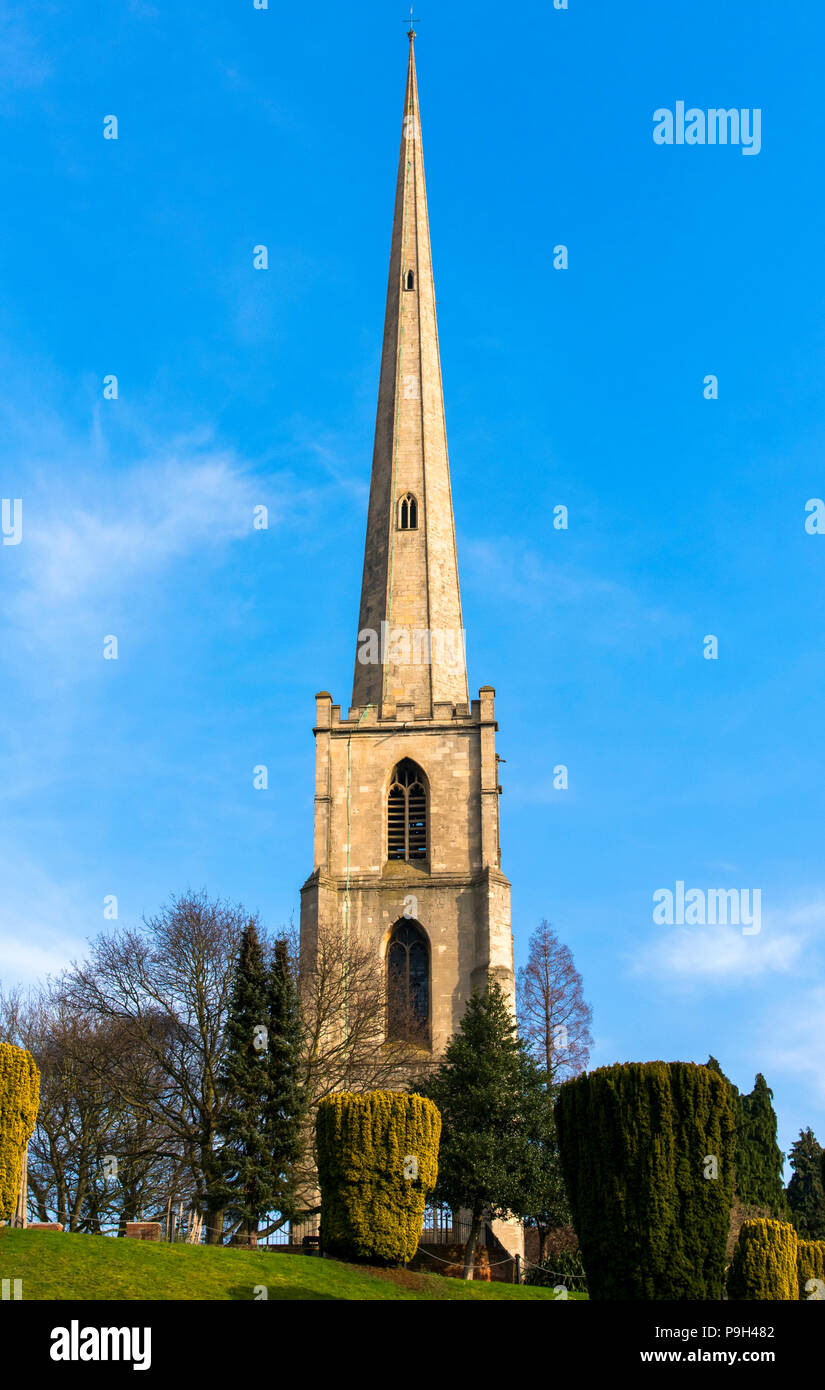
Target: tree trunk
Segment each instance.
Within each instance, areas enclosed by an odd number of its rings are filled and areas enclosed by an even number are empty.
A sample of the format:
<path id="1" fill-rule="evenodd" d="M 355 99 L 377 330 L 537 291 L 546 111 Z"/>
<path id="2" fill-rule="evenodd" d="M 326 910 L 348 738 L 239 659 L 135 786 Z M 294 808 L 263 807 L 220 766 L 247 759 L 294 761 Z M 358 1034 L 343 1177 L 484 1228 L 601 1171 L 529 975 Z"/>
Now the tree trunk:
<path id="1" fill-rule="evenodd" d="M 206 1245 L 219 1245 L 222 1243 L 224 1211 L 223 1209 L 215 1211 L 209 1211 L 207 1216 Z"/>
<path id="2" fill-rule="evenodd" d="M 482 1213 L 473 1211 L 470 1232 L 464 1251 L 464 1272 L 463 1276 L 465 1280 L 473 1280 L 474 1262 L 477 1244 L 482 1225 Z"/>

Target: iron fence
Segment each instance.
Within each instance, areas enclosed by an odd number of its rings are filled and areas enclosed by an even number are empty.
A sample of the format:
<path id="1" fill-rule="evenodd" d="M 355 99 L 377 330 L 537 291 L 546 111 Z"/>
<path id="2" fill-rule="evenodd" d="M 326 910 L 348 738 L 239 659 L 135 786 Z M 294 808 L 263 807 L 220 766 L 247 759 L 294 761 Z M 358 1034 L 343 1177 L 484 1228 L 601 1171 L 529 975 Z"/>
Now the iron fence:
<path id="1" fill-rule="evenodd" d="M 317 1217 L 300 1223 L 287 1223 L 258 1242 L 258 1249 L 264 1249 L 271 1247 L 303 1246 L 306 1239 L 316 1245 L 320 1231 L 319 1221 Z"/>

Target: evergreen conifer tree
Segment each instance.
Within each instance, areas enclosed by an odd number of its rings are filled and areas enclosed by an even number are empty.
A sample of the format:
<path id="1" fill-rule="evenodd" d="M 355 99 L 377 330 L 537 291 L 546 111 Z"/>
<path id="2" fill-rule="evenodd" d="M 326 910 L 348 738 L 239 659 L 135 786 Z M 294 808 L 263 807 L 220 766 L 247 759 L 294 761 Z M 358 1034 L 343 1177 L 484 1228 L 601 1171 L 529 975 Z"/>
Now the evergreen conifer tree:
<path id="1" fill-rule="evenodd" d="M 452 1036 L 437 1071 L 412 1089 L 432 1099 L 441 1113 L 442 1126 L 435 1197 L 455 1211 L 466 1208 L 471 1214 L 471 1227 L 464 1254 L 465 1278 L 472 1278 L 475 1249 L 484 1218 L 530 1215 L 535 1196 L 535 1147 L 547 1130 L 549 1107 L 544 1074 L 528 1055 L 500 986 L 492 981 L 486 994 L 472 994 L 457 1033 Z"/>
<path id="2" fill-rule="evenodd" d="M 223 1100 L 217 1126 L 221 1146 L 215 1154 L 216 1181 L 215 1196 L 235 1218 L 248 1238 L 257 1232 L 261 1218 L 273 1210 L 291 1216 L 294 1197 L 293 1169 L 300 1146 L 301 1103 L 298 1081 L 298 1011 L 285 942 L 277 942 L 271 962 L 267 963 L 255 922 L 251 920 L 242 936 L 225 1030 L 225 1050 L 219 1082 Z"/>
<path id="3" fill-rule="evenodd" d="M 791 1213 L 791 1218 L 799 1236 L 807 1240 L 825 1240 L 825 1204 L 823 1151 L 810 1127 L 801 1131 L 788 1156 L 793 1173 L 787 1188 L 787 1198 Z"/>
<path id="4" fill-rule="evenodd" d="M 306 1104 L 300 1077 L 300 1061 L 302 1034 L 298 994 L 286 939 L 280 938 L 275 942 L 268 973 L 269 1045 L 268 1049 L 269 1093 L 265 1119 L 265 1135 L 277 1178 L 273 1208 L 291 1220 L 297 1215 L 296 1172 L 303 1148 L 303 1128 L 306 1115 Z"/>
<path id="5" fill-rule="evenodd" d="M 737 1136 L 735 1163 L 737 1200 L 743 1204 L 769 1210 L 774 1219 L 786 1219 L 788 1210 L 782 1178 L 783 1156 L 777 1141 L 777 1121 L 772 1102 L 773 1094 L 761 1073 L 757 1074 L 752 1092 L 743 1095 L 724 1073 L 717 1059 L 711 1056 L 705 1065 L 726 1080 L 734 1093 L 736 1110 Z"/>
<path id="6" fill-rule="evenodd" d="M 561 1088 L 559 1084 L 548 1084 L 546 1091 L 546 1107 L 543 1114 L 543 1122 L 530 1146 L 529 1195 L 525 1202 L 525 1223 L 537 1227 L 539 1239 L 539 1260 L 543 1262 L 547 1256 L 547 1246 L 549 1235 L 555 1228 L 572 1225 L 572 1217 L 563 1176 L 553 1107 Z"/>
<path id="7" fill-rule="evenodd" d="M 779 1218 L 786 1214 L 786 1200 L 782 1178 L 783 1156 L 777 1142 L 777 1121 L 772 1102 L 773 1095 L 762 1074 L 758 1072 L 752 1093 L 740 1097 L 740 1130 L 737 1154 L 736 1188 L 740 1200 L 744 1203 L 768 1208 L 774 1217 Z"/>

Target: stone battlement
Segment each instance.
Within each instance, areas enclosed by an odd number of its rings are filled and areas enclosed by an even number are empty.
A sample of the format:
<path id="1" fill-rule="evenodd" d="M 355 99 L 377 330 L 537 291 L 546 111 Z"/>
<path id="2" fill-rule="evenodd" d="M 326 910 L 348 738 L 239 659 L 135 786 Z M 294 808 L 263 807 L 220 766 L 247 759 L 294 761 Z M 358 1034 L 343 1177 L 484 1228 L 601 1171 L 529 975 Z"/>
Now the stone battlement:
<path id="1" fill-rule="evenodd" d="M 482 686 L 478 697 L 469 704 L 441 702 L 433 703 L 432 710 L 419 710 L 414 701 L 406 700 L 399 701 L 394 705 L 385 703 L 380 712 L 376 706 L 350 707 L 346 715 L 342 715 L 342 705 L 333 704 L 330 692 L 323 691 L 316 694 L 316 729 L 347 729 L 396 726 L 414 723 L 467 725 L 494 722 L 494 687 Z"/>

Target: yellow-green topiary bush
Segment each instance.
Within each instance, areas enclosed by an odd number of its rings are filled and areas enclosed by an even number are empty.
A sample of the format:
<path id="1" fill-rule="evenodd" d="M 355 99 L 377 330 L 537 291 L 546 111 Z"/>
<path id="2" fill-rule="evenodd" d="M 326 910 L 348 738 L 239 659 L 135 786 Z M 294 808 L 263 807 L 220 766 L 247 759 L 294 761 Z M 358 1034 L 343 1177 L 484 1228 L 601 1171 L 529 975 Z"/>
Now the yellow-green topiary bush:
<path id="1" fill-rule="evenodd" d="M 825 1295 L 825 1240 L 814 1241 L 799 1239 L 797 1265 L 799 1289 L 799 1300 L 806 1301 L 813 1299 L 822 1300 Z"/>
<path id="2" fill-rule="evenodd" d="M 34 1129 L 40 1098 L 40 1074 L 30 1052 L 8 1043 L 0 1043 L 0 1220 L 8 1220 L 14 1215 L 21 1177 L 23 1152 Z"/>
<path id="3" fill-rule="evenodd" d="M 436 1182 L 441 1116 L 434 1103 L 420 1096 L 386 1091 L 332 1094 L 319 1103 L 316 1126 L 318 1171 L 321 1194 L 321 1242 L 323 1250 L 350 1259 L 386 1264 L 406 1263 L 414 1254 L 420 1241 L 425 1204 Z"/>
<path id="4" fill-rule="evenodd" d="M 798 1240 L 796 1230 L 789 1224 L 770 1219 L 751 1219 L 743 1223 L 728 1276 L 727 1286 L 730 1299 L 747 1300 L 797 1300 L 799 1295 L 797 1266 Z"/>

